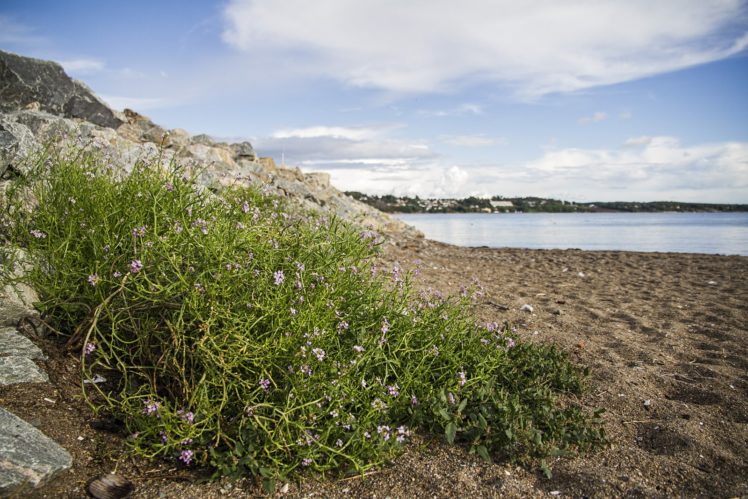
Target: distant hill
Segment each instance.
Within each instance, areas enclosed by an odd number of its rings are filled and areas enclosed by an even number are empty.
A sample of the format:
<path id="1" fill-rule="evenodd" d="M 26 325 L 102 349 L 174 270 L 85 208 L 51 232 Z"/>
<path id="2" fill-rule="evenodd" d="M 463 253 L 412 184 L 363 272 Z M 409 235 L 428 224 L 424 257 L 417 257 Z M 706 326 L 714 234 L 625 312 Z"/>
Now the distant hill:
<path id="1" fill-rule="evenodd" d="M 368 204 L 384 212 L 393 213 L 481 213 L 548 212 L 546 213 L 570 212 L 748 212 L 748 204 L 723 204 L 689 203 L 670 201 L 642 202 L 599 202 L 581 203 L 538 197 L 519 197 L 509 198 L 497 196 L 490 198 L 469 197 L 461 199 L 446 199 L 399 197 L 391 195 L 376 196 L 353 191 L 344 193 L 355 199 Z"/>

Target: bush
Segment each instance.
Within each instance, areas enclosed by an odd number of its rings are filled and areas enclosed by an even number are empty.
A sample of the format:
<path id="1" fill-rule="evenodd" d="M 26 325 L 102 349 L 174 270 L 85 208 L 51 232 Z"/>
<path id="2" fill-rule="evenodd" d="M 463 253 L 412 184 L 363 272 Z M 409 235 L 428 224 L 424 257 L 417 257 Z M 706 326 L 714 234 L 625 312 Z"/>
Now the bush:
<path id="1" fill-rule="evenodd" d="M 140 161 L 129 175 L 116 175 L 92 152 L 74 151 L 41 155 L 29 180 L 19 180 L 9 193 L 3 226 L 7 240 L 25 249 L 34 267 L 25 277 L 39 291 L 42 317 L 81 353 L 84 379 L 100 382 L 82 384 L 92 407 L 122 419 L 131 435 L 128 440 L 139 454 L 180 460 L 184 465 L 207 464 L 219 474 L 251 474 L 271 481 L 302 469 L 354 473 L 382 463 L 399 451 L 414 430 L 444 434 L 448 442 L 461 441 L 486 459 L 498 455 L 525 461 L 592 447 L 605 440 L 596 415 L 559 401 L 559 394 L 580 392 L 585 374 L 554 347 L 525 344 L 494 324 L 477 326 L 470 313 L 471 295 L 445 298 L 438 293 L 414 291 L 410 275 L 396 269 L 378 269 L 374 262 L 380 239 L 373 231 L 360 231 L 336 219 L 296 212 L 254 187 L 231 188 L 218 195 L 199 189 L 178 166 Z M 28 199 L 35 200 L 35 209 L 27 209 Z"/>

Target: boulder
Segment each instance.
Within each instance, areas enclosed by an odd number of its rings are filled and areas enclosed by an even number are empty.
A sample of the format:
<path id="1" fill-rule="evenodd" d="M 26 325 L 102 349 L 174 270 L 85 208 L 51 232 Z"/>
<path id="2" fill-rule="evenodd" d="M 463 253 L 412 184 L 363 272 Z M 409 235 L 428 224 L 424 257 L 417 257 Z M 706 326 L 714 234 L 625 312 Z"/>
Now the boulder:
<path id="1" fill-rule="evenodd" d="M 48 482 L 56 475 L 72 466 L 72 458 L 66 450 L 35 427 L 24 421 L 5 409 L 0 408 L 0 447 L 2 454 L 0 461 L 0 496 L 5 497 L 11 496 L 20 497 L 28 492 L 27 488 L 40 486 Z"/>
<path id="2" fill-rule="evenodd" d="M 58 63 L 25 57 L 0 50 L 0 111 L 16 111 L 31 106 L 50 113 L 71 118 L 78 118 L 104 127 L 117 128 L 123 123 L 109 107 L 105 104 L 87 87 L 82 83 L 74 80 L 67 75 Z"/>
<path id="3" fill-rule="evenodd" d="M 233 151 L 236 159 L 247 159 L 251 161 L 255 161 L 257 157 L 255 152 L 251 144 L 247 141 L 243 141 L 243 142 L 231 144 L 231 148 Z"/>

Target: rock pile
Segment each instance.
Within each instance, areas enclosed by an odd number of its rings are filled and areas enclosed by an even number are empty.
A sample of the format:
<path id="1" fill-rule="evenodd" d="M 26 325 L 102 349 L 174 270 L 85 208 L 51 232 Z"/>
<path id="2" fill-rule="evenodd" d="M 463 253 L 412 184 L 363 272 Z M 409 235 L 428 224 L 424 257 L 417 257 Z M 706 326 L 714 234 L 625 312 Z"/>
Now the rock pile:
<path id="1" fill-rule="evenodd" d="M 166 130 L 137 112 L 127 109 L 122 112 L 111 110 L 84 85 L 69 78 L 58 64 L 19 56 L 11 53 L 0 51 L 0 180 L 24 174 L 22 162 L 17 160 L 45 143 L 56 141 L 89 146 L 102 152 L 115 165 L 127 171 L 137 160 L 154 158 L 160 154 L 164 161 L 177 160 L 182 164 L 201 172 L 199 182 L 206 186 L 259 183 L 272 193 L 287 197 L 302 207 L 325 211 L 362 226 L 368 226 L 385 233 L 418 236 L 416 230 L 397 220 L 345 195 L 330 185 L 329 175 L 322 173 L 304 173 L 297 169 L 278 167 L 271 158 L 259 158 L 249 142 L 231 144 L 216 141 L 205 135 L 192 135 L 181 129 Z"/>

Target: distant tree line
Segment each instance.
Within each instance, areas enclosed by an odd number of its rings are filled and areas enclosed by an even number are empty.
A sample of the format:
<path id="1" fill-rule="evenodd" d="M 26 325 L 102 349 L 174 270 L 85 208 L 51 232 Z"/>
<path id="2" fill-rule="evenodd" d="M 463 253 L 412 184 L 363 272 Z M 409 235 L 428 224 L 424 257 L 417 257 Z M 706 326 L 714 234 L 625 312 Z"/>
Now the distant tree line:
<path id="1" fill-rule="evenodd" d="M 725 204 L 689 203 L 670 201 L 642 202 L 599 202 L 579 203 L 540 197 L 514 197 L 510 198 L 499 196 L 488 198 L 469 197 L 460 199 L 449 198 L 445 199 L 395 196 L 391 195 L 371 195 L 350 190 L 347 195 L 387 213 L 507 213 L 520 212 L 524 213 L 541 212 L 549 213 L 577 212 L 748 212 L 748 204 Z"/>

